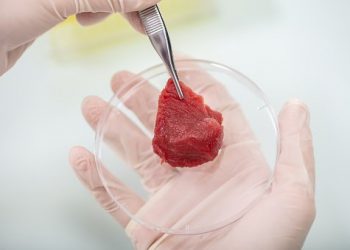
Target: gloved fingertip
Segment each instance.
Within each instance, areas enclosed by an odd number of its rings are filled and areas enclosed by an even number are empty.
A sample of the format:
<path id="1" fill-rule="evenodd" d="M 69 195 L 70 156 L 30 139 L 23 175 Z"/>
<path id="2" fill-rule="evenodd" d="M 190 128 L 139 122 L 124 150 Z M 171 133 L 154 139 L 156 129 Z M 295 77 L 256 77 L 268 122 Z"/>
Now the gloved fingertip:
<path id="1" fill-rule="evenodd" d="M 87 106 L 94 106 L 97 104 L 95 103 L 103 102 L 103 101 L 100 97 L 92 95 L 91 96 L 87 96 L 83 99 L 82 103 L 82 107 Z"/>
<path id="2" fill-rule="evenodd" d="M 83 115 L 88 123 L 89 123 L 94 129 L 102 113 L 107 104 L 100 98 L 96 96 L 87 96 L 89 97 L 85 97 L 82 103 L 81 108 Z"/>
<path id="3" fill-rule="evenodd" d="M 124 83 L 128 82 L 131 78 L 135 76 L 136 75 L 130 72 L 131 71 L 124 70 L 122 71 L 120 71 L 114 74 L 111 80 L 111 87 L 113 92 L 117 92 L 118 90 L 122 88 L 123 84 Z"/>
<path id="4" fill-rule="evenodd" d="M 72 148 L 69 153 L 69 162 L 72 167 L 77 171 L 85 171 L 88 169 L 90 154 L 91 154 L 88 150 L 81 146 L 76 146 Z"/>
<path id="5" fill-rule="evenodd" d="M 146 34 L 145 30 L 141 22 L 141 20 L 137 12 L 130 12 L 128 13 L 122 13 L 122 15 L 132 26 L 135 30 L 143 34 Z"/>
<path id="6" fill-rule="evenodd" d="M 293 98 L 289 99 L 287 103 L 285 105 L 286 107 L 291 106 L 299 106 L 299 107 L 304 109 L 307 114 L 309 114 L 309 108 L 304 102 L 297 98 Z"/>
<path id="7" fill-rule="evenodd" d="M 284 106 L 281 111 L 279 115 L 279 122 L 281 133 L 282 136 L 286 136 L 299 133 L 302 129 L 303 128 L 309 124 L 309 110 L 307 106 L 301 101 L 297 99 L 290 99 Z"/>

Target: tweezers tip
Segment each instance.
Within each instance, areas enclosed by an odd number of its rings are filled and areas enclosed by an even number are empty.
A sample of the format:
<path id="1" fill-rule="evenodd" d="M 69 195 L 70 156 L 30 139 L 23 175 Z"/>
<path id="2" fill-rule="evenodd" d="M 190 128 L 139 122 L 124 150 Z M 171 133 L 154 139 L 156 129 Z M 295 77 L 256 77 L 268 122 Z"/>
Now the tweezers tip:
<path id="1" fill-rule="evenodd" d="M 172 77 L 172 78 L 175 85 L 175 87 L 179 97 L 181 100 L 184 99 L 184 95 L 182 91 L 179 79 L 176 76 Z"/>

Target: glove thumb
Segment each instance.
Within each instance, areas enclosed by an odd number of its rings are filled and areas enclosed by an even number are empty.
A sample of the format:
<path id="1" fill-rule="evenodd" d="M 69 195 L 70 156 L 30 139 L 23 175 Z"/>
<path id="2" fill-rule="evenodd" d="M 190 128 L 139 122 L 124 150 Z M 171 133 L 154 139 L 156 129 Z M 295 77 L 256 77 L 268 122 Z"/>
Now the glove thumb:
<path id="1" fill-rule="evenodd" d="M 310 164 L 310 159 L 313 159 L 313 152 L 312 147 L 305 146 L 311 144 L 311 134 L 309 126 L 309 112 L 307 106 L 300 101 L 295 99 L 288 102 L 282 109 L 279 115 L 279 124 L 281 140 L 281 149 L 275 176 L 275 185 L 288 185 L 288 186 L 297 184 L 298 186 L 307 187 L 307 189 L 313 189 L 313 181 L 314 163 Z"/>

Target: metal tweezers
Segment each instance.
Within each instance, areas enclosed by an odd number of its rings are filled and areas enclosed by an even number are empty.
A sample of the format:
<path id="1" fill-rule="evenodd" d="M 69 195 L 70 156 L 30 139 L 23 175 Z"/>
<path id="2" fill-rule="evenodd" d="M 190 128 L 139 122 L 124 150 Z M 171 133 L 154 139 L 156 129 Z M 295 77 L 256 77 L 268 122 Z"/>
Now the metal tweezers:
<path id="1" fill-rule="evenodd" d="M 143 10 L 138 12 L 142 23 L 149 38 L 153 46 L 161 58 L 163 62 L 166 66 L 169 73 L 175 85 L 176 90 L 180 99 L 184 99 L 184 96 L 180 86 L 179 79 L 175 67 L 171 45 L 169 36 L 164 22 L 157 5 L 155 5 Z"/>

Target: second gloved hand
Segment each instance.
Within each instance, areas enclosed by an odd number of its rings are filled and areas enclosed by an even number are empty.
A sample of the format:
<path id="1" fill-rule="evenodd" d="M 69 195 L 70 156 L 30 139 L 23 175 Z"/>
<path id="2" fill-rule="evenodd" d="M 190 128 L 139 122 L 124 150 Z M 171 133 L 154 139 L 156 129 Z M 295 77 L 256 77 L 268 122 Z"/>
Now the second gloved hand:
<path id="1" fill-rule="evenodd" d="M 215 160 L 190 171 L 172 168 L 165 163 L 161 164 L 159 157 L 153 153 L 151 139 L 126 116 L 119 115 L 110 120 L 112 129 L 106 131 L 106 142 L 124 162 L 135 170 L 148 193 L 149 198 L 145 201 L 113 174 L 102 168 L 107 184 L 111 190 L 118 190 L 118 200 L 140 219 L 158 222 L 159 217 L 164 225 L 177 226 L 182 229 L 186 225 L 204 225 L 211 220 L 217 204 L 224 204 L 223 217 L 230 218 L 240 205 L 228 198 L 236 192 L 243 193 L 249 187 L 268 179 L 272 173 L 266 164 L 258 142 L 239 105 L 215 79 L 205 76 L 205 81 L 199 76 L 191 75 L 191 79 L 196 79 L 201 88 L 200 94 L 204 95 L 214 109 L 223 113 L 225 134 L 221 153 Z M 124 227 L 134 246 L 137 250 L 154 249 L 170 250 L 185 249 L 201 250 L 224 249 L 261 250 L 301 249 L 315 216 L 314 190 L 315 168 L 311 131 L 309 125 L 309 112 L 306 105 L 295 99 L 285 105 L 279 115 L 279 124 L 281 139 L 281 151 L 273 176 L 273 182 L 269 191 L 239 220 L 218 230 L 199 235 L 172 235 L 150 230 L 132 220 L 109 196 L 97 173 L 94 155 L 82 147 L 73 147 L 70 156 L 70 161 L 78 177 L 102 206 Z M 160 92 L 150 84 L 146 82 L 125 105 L 136 114 L 140 121 L 149 132 L 153 131 L 156 112 L 155 101 Z M 88 97 L 83 104 L 82 111 L 90 127 L 95 128 L 109 104 L 97 97 Z M 112 90 L 120 97 L 133 86 L 132 78 L 136 76 L 127 72 L 119 72 L 113 77 Z M 260 189 L 255 189 L 244 196 L 244 201 L 260 193 Z M 184 206 L 177 206 L 173 203 L 178 199 L 186 201 Z M 209 190 L 213 190 L 214 186 L 216 190 L 208 196 L 204 195 Z M 194 189 L 193 183 L 202 183 Z M 186 75 L 179 76 L 186 80 Z M 192 173 L 200 171 L 198 175 Z"/>
<path id="2" fill-rule="evenodd" d="M 0 3 L 0 76 L 12 67 L 28 46 L 30 46 L 36 38 L 57 24 L 61 22 L 71 15 L 76 15 L 79 22 L 84 25 L 91 24 L 101 20 L 111 13 L 122 13 L 137 30 L 141 31 L 140 21 L 135 11 L 144 9 L 159 2 L 159 0 L 29 0 L 25 1 L 17 0 L 2 0 Z"/>

